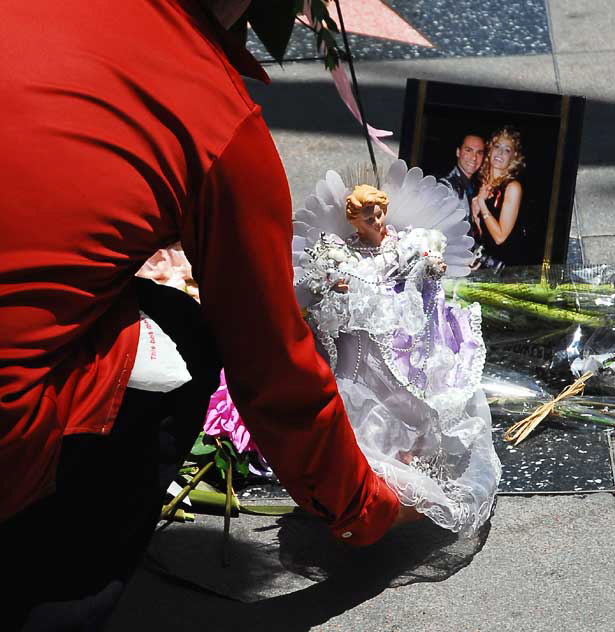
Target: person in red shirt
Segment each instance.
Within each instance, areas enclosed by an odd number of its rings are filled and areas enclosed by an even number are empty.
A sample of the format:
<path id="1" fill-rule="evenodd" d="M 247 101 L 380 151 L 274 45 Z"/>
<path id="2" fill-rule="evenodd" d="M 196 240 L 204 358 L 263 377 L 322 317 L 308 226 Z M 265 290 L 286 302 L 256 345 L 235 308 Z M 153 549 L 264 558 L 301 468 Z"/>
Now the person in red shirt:
<path id="1" fill-rule="evenodd" d="M 104 620 L 147 543 L 159 515 L 163 491 L 195 438 L 222 362 L 232 397 L 264 455 L 298 505 L 328 521 L 332 534 L 357 547 L 375 542 L 394 524 L 417 518 L 412 509 L 401 510 L 395 494 L 373 473 L 358 448 L 330 371 L 318 354 L 294 298 L 291 259 L 291 205 L 285 174 L 259 108 L 251 100 L 238 73 L 269 80 L 244 48 L 233 45 L 224 30 L 248 7 L 244 0 L 210 3 L 218 21 L 196 0 L 64 0 L 60 2 L 6 0 L 0 25 L 3 115 L 0 167 L 0 420 L 0 555 L 14 591 L 14 629 L 30 610 L 28 629 L 41 629 L 66 615 L 66 629 L 96 629 L 91 622 Z M 139 335 L 139 309 L 146 311 L 175 341 L 194 379 L 167 395 L 127 389 Z M 150 254 L 180 239 L 200 288 L 202 307 L 183 294 L 133 277 Z"/>

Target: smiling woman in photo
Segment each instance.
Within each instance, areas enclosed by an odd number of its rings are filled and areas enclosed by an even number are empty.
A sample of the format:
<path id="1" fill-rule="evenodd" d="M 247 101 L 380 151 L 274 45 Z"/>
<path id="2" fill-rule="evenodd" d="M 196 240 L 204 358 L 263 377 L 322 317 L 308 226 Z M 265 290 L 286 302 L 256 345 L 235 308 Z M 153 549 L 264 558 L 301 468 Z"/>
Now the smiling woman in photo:
<path id="1" fill-rule="evenodd" d="M 521 249 L 521 241 L 524 236 L 523 223 L 520 219 L 520 210 L 523 193 L 522 185 L 517 178 L 526 165 L 522 151 L 520 133 L 513 128 L 506 126 L 493 133 L 487 145 L 486 157 L 480 171 L 481 189 L 472 202 L 472 217 L 484 249 L 484 253 L 507 264 L 515 263 Z"/>

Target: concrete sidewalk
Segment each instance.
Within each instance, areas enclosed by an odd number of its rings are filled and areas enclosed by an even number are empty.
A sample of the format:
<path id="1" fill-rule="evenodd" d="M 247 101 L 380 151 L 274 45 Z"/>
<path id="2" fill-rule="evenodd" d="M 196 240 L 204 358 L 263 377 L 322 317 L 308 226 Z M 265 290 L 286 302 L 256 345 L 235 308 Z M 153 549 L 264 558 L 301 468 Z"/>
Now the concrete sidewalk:
<path id="1" fill-rule="evenodd" d="M 407 630 L 442 632 L 496 632 L 582 631 L 611 632 L 615 629 L 615 602 L 611 599 L 615 574 L 615 500 L 609 492 L 579 496 L 500 497 L 485 545 L 462 569 L 441 582 L 423 582 L 389 589 L 367 571 L 345 576 L 343 582 L 333 579 L 253 603 L 242 603 L 163 578 L 143 568 L 134 578 L 106 632 L 159 631 L 265 632 L 284 631 L 400 632 Z M 437 58 L 390 61 L 362 61 L 356 65 L 370 124 L 395 131 L 391 147 L 397 152 L 406 77 L 412 77 L 471 84 L 584 95 L 588 98 L 572 234 L 580 235 L 587 263 L 615 262 L 615 230 L 612 219 L 615 196 L 615 3 L 609 0 L 547 0 L 551 53 L 528 56 Z M 295 206 L 300 205 L 327 168 L 341 169 L 368 159 L 361 130 L 345 108 L 319 61 L 267 67 L 273 79 L 272 87 L 250 86 L 256 101 L 261 102 L 288 174 Z M 256 551 L 266 532 L 255 530 L 248 536 Z M 386 166 L 388 158 L 379 153 L 378 159 Z"/>
<path id="2" fill-rule="evenodd" d="M 216 632 L 306 632 L 310 630 L 326 632 L 399 632 L 410 630 L 421 632 L 613 632 L 615 617 L 615 604 L 611 598 L 613 578 L 615 574 L 615 547 L 612 536 L 615 508 L 611 494 L 596 494 L 585 496 L 537 496 L 529 498 L 511 497 L 500 498 L 483 550 L 467 560 L 468 565 L 441 582 L 428 581 L 388 588 L 382 577 L 383 567 L 362 565 L 359 554 L 352 573 L 344 572 L 303 588 L 290 585 L 287 593 L 263 599 L 254 603 L 242 603 L 162 577 L 144 569 L 139 570 L 120 604 L 106 632 L 126 632 L 134 630 L 189 632 L 196 630 Z M 258 552 L 264 532 L 253 530 L 245 541 L 234 539 L 234 547 L 243 546 Z M 234 558 L 233 569 L 242 574 L 242 563 Z M 221 519 L 212 518 L 214 525 L 221 529 Z M 211 533 L 203 529 L 203 538 L 212 538 Z"/>

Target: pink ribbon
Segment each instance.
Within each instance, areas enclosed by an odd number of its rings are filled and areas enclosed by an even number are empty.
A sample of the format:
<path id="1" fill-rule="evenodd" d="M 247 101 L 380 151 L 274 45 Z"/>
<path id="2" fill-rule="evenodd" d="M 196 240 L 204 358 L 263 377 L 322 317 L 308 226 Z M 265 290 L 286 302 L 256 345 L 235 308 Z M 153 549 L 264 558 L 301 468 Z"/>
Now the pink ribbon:
<path id="1" fill-rule="evenodd" d="M 354 96 L 349 78 L 345 69 L 340 61 L 339 65 L 331 71 L 332 76 L 339 95 L 350 111 L 359 123 L 363 124 L 358 105 Z M 379 139 L 382 137 L 386 137 L 394 135 L 392 131 L 377 129 L 367 123 L 368 133 L 374 143 L 382 150 L 394 157 L 397 155 L 384 143 Z"/>
<path id="2" fill-rule="evenodd" d="M 363 120 L 361 116 L 357 102 L 353 93 L 350 80 L 341 59 L 338 65 L 335 69 L 331 70 L 331 74 L 338 93 L 342 100 L 358 122 L 363 126 Z M 379 138 L 392 136 L 394 132 L 390 131 L 377 129 L 367 123 L 367 131 L 374 144 L 386 153 L 396 158 L 396 154 Z M 304 0 L 304 14 L 309 24 L 316 28 L 312 19 L 310 7 L 310 0 Z"/>

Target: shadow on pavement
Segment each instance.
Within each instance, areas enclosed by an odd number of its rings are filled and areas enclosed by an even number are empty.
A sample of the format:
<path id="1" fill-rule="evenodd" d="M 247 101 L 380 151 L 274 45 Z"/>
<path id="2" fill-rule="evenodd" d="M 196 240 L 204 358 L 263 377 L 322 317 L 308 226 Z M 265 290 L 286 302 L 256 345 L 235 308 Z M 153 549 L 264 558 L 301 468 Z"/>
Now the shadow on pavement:
<path id="1" fill-rule="evenodd" d="M 299 517 L 289 516 L 280 520 L 279 543 L 279 555 L 281 563 L 287 570 L 316 582 L 330 581 L 361 585 L 368 584 L 382 588 L 399 586 L 421 581 L 440 581 L 449 577 L 471 562 L 472 557 L 483 547 L 490 527 L 485 527 L 473 538 L 463 538 L 426 520 L 394 530 L 372 546 L 360 549 L 353 549 L 331 538 L 322 523 L 299 513 Z"/>
<path id="2" fill-rule="evenodd" d="M 341 100 L 331 79 L 320 81 L 292 81 L 276 79 L 268 86 L 247 81 L 252 99 L 263 107 L 263 115 L 269 127 L 273 130 L 290 130 L 301 132 L 331 134 L 350 136 L 362 136 L 362 129 Z M 360 83 L 361 95 L 365 106 L 366 118 L 371 125 L 393 131 L 397 139 L 400 130 L 405 88 L 405 78 L 400 78 L 400 87 Z"/>
<path id="3" fill-rule="evenodd" d="M 332 539 L 321 522 L 300 512 L 275 521 L 242 516 L 232 530 L 231 567 L 225 569 L 221 563 L 220 532 L 215 525 L 183 525 L 158 533 L 150 549 L 146 574 L 143 570 L 130 587 L 117 617 L 108 632 L 121 632 L 134 628 L 131 617 L 143 624 L 145 611 L 150 632 L 167 629 L 178 631 L 192 629 L 199 620 L 203 629 L 227 632 L 246 629 L 273 632 L 305 632 L 378 595 L 387 589 L 424 581 L 443 581 L 469 564 L 485 543 L 489 530 L 488 525 L 474 538 L 462 539 L 427 520 L 395 530 L 373 546 L 356 550 Z"/>
<path id="4" fill-rule="evenodd" d="M 330 134 L 358 137 L 362 136 L 362 129 L 346 108 L 337 94 L 332 81 L 287 81 L 278 79 L 268 86 L 258 85 L 249 81 L 250 91 L 254 100 L 262 105 L 264 117 L 272 130 L 290 130 L 298 132 Z M 615 165 L 615 145 L 612 141 L 612 131 L 615 127 L 615 103 L 588 99 L 586 103 L 580 163 L 584 166 Z M 361 83 L 360 87 L 368 122 L 376 127 L 391 130 L 394 134 L 391 140 L 399 142 L 405 91 L 405 77 L 399 76 L 399 87 Z M 440 72 L 435 80 L 461 83 L 464 79 L 456 75 L 446 76 Z"/>

